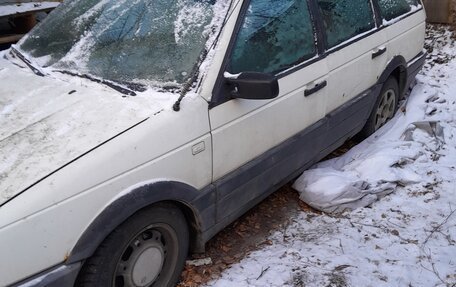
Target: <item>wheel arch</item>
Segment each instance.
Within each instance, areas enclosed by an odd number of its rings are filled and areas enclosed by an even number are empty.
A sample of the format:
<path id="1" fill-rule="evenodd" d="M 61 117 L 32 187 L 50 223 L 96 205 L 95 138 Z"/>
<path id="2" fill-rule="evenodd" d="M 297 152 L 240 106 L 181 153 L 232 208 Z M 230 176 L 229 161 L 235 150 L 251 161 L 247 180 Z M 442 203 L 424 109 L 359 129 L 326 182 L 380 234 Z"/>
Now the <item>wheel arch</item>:
<path id="1" fill-rule="evenodd" d="M 205 193 L 211 195 L 210 190 L 208 192 L 200 191 L 191 186 L 180 182 L 170 181 L 164 181 L 144 185 L 134 189 L 118 198 L 107 206 L 89 225 L 83 233 L 70 253 L 65 263 L 70 264 L 84 260 L 92 256 L 97 248 L 112 231 L 126 220 L 139 211 L 143 209 L 159 203 L 170 203 L 175 205 L 182 211 L 186 218 L 190 234 L 190 247 L 191 251 L 199 251 L 204 248 L 204 243 L 202 231 L 206 229 L 206 223 L 201 215 L 201 200 L 197 200 L 203 196 L 206 204 L 211 205 L 210 200 L 213 196 L 204 196 Z"/>
<path id="2" fill-rule="evenodd" d="M 407 63 L 404 57 L 399 55 L 393 58 L 388 64 L 378 79 L 377 84 L 382 85 L 388 80 L 388 78 L 392 76 L 395 77 L 398 82 L 399 86 L 400 98 L 403 98 L 404 96 L 407 83 Z"/>

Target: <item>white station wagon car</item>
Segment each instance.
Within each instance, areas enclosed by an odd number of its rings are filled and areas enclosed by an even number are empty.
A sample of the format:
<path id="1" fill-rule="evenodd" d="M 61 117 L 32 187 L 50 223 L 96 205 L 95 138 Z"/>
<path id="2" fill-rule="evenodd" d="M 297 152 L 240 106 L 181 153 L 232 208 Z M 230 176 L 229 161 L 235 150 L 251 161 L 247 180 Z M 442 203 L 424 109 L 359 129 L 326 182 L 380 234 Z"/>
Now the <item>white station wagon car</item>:
<path id="1" fill-rule="evenodd" d="M 178 280 L 188 252 L 202 252 L 207 241 L 243 213 L 355 135 L 369 136 L 390 120 L 424 62 L 425 13 L 420 0 L 126 0 L 67 0 L 18 44 L 2 54 L 0 62 L 0 286 L 173 286 Z"/>

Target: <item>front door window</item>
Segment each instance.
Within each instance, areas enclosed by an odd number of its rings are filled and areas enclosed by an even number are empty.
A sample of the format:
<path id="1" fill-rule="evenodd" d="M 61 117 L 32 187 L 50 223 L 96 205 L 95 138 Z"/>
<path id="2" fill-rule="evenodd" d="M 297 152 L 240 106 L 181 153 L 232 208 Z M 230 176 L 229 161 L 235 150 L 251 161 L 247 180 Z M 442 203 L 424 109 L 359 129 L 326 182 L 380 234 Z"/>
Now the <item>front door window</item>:
<path id="1" fill-rule="evenodd" d="M 232 73 L 238 73 L 248 71 L 254 72 L 275 73 L 288 69 L 316 55 L 316 50 L 315 35 L 307 2 L 302 0 L 251 0 L 240 30 L 237 36 L 228 69 Z"/>

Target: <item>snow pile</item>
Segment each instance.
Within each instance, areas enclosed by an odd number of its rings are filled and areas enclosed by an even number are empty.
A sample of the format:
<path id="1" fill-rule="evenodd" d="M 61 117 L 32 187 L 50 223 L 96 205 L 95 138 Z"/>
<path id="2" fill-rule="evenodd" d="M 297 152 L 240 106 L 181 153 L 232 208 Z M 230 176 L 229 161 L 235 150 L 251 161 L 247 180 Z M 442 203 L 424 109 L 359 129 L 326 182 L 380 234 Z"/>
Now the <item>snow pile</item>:
<path id="1" fill-rule="evenodd" d="M 274 232 L 270 238 L 271 245 L 251 253 L 239 263 L 224 272 L 221 278 L 207 284 L 215 287 L 275 286 L 456 286 L 456 84 L 456 59 L 447 63 L 438 59 L 453 59 L 456 54 L 455 44 L 448 44 L 449 32 L 435 36 L 434 49 L 429 57 L 430 61 L 418 78 L 418 83 L 411 95 L 405 114 L 401 113 L 375 135 L 342 157 L 320 164 L 312 171 L 307 172 L 300 182 L 308 181 L 312 189 L 324 192 L 324 196 L 333 197 L 339 186 L 350 186 L 352 194 L 362 193 L 361 201 L 370 197 L 384 195 L 389 190 L 396 190 L 368 208 L 360 208 L 351 213 L 332 215 L 301 212 L 290 218 L 289 224 Z M 376 193 L 379 188 L 385 192 Z M 319 179 L 318 174 L 326 176 Z"/>
<path id="2" fill-rule="evenodd" d="M 439 122 L 409 122 L 421 113 L 415 113 L 411 115 L 402 115 L 400 120 L 385 129 L 404 130 L 403 134 L 398 138 L 394 135 L 384 135 L 379 138 L 374 137 L 356 147 L 341 157 L 318 164 L 315 168 L 307 171 L 295 182 L 294 188 L 301 192 L 301 199 L 316 209 L 332 213 L 339 213 L 345 211 L 367 206 L 384 196 L 392 192 L 399 186 L 404 186 L 421 182 L 427 176 L 420 173 L 420 169 L 416 170 L 417 163 L 429 163 L 433 156 L 439 152 L 444 144 L 444 130 Z M 409 123 L 408 127 L 404 128 L 404 123 Z M 420 116 L 424 116 L 424 109 Z"/>

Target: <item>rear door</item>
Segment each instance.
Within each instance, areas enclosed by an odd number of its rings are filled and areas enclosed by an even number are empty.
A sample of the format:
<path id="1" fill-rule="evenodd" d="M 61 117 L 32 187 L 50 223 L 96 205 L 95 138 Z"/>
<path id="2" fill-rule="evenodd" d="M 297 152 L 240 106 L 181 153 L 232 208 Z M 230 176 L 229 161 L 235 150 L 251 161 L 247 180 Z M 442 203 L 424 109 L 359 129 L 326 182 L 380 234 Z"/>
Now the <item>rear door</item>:
<path id="1" fill-rule="evenodd" d="M 328 116 L 340 110 L 343 105 L 353 100 L 356 96 L 361 96 L 369 89 L 374 86 L 387 64 L 386 47 L 387 38 L 385 32 L 378 29 L 379 20 L 375 13 L 372 2 L 368 0 L 341 0 L 337 1 L 327 0 L 316 0 L 317 8 L 321 18 L 329 69 L 328 84 L 328 100 L 325 111 Z M 333 138 L 342 140 L 348 134 L 360 129 L 363 124 L 362 120 L 348 124 L 350 115 L 364 113 L 361 118 L 368 114 L 369 110 L 365 105 L 358 105 L 361 110 L 342 113 L 343 117 L 334 118 L 336 122 L 330 124 L 335 133 Z"/>
<path id="2" fill-rule="evenodd" d="M 319 10 L 323 23 L 330 74 L 328 87 L 329 99 L 326 112 L 329 113 L 339 107 L 344 103 L 352 99 L 375 84 L 377 80 L 377 76 L 381 74 L 382 70 L 386 65 L 386 51 L 384 46 L 387 41 L 385 33 L 377 30 L 376 19 L 372 4 L 370 0 L 341 0 L 337 1 L 325 0 L 317 0 Z"/>
<path id="3" fill-rule="evenodd" d="M 209 113 L 213 139 L 213 178 L 216 185 L 219 205 L 217 211 L 218 220 L 229 217 L 235 217 L 243 207 L 260 197 L 269 189 L 300 167 L 290 164 L 279 170 L 272 169 L 284 158 L 267 157 L 271 166 L 266 166 L 261 156 L 318 121 L 324 117 L 327 90 L 317 84 L 326 82 L 327 70 L 326 60 L 318 57 L 314 26 L 312 22 L 312 16 L 307 1 L 297 0 L 246 0 L 238 24 L 239 29 L 234 32 L 231 48 L 226 58 L 226 63 L 221 72 L 222 83 L 214 91 L 212 106 Z M 232 99 L 223 75 L 227 72 L 234 75 L 247 71 L 274 74 L 279 78 L 280 95 L 272 100 L 256 100 Z M 263 178 L 267 173 L 271 175 Z"/>

